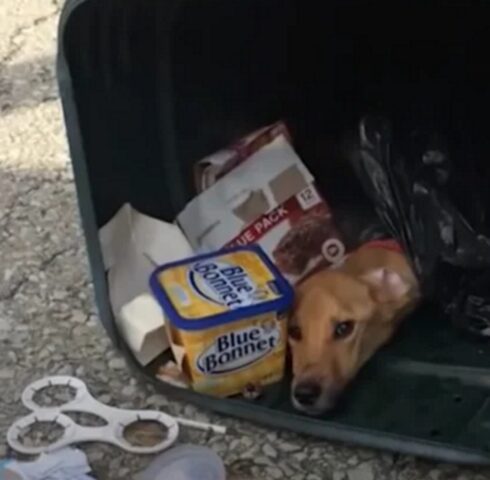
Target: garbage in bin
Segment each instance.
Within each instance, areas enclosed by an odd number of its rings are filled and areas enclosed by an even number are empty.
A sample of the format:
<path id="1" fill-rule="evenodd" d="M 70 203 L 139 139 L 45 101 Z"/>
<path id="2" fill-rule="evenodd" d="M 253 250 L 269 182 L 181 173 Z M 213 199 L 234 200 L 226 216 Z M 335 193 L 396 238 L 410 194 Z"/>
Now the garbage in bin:
<path id="1" fill-rule="evenodd" d="M 191 382 L 195 390 L 217 396 L 227 396 L 241 394 L 249 384 L 264 386 L 278 382 L 284 377 L 287 342 L 287 315 L 294 298 L 292 288 L 259 246 L 231 248 L 160 266 L 153 274 L 150 281 L 152 289 L 168 320 L 168 334 L 176 358 L 184 353 L 178 364 Z"/>
<path id="2" fill-rule="evenodd" d="M 178 224 L 195 251 L 205 252 L 227 247 L 256 243 L 260 245 L 275 263 L 283 275 L 293 283 L 298 282 L 313 270 L 336 263 L 345 255 L 345 247 L 334 223 L 334 219 L 329 207 L 319 192 L 312 175 L 290 145 L 286 127 L 279 123 L 259 131 L 268 134 L 263 138 L 252 135 L 246 138 L 255 138 L 260 146 L 247 144 L 248 149 L 238 150 L 242 153 L 223 163 L 213 182 L 209 180 L 204 183 L 209 187 L 193 199 L 177 217 Z M 236 151 L 233 146 L 228 151 Z"/>
<path id="3" fill-rule="evenodd" d="M 490 257 L 490 227 L 487 210 L 479 189 L 473 189 L 480 181 L 473 175 L 466 159 L 451 158 L 447 145 L 441 135 L 422 127 L 402 133 L 396 130 L 387 119 L 380 117 L 366 117 L 360 122 L 358 147 L 351 150 L 352 164 L 367 193 L 372 199 L 379 216 L 393 236 L 400 241 L 411 259 L 426 297 L 436 301 L 460 328 L 481 336 L 490 336 L 490 295 L 483 285 L 489 277 Z M 462 191 L 467 192 L 464 196 L 464 210 L 456 203 Z"/>
<path id="4" fill-rule="evenodd" d="M 117 326 L 138 362 L 145 366 L 169 348 L 169 344 L 165 334 L 165 319 L 158 305 L 152 298 L 149 286 L 149 277 L 157 265 L 185 258 L 192 254 L 191 248 L 178 226 L 152 218 L 139 212 L 130 205 L 126 203 L 107 224 L 100 229 L 99 236 L 102 247 L 102 256 L 107 270 L 109 295 Z"/>
<path id="5" fill-rule="evenodd" d="M 313 178 L 292 148 L 290 132 L 282 121 L 254 132 L 231 146 L 199 162 L 195 167 L 197 187 L 204 189 L 178 217 L 182 232 L 177 225 L 166 225 L 132 210 L 128 205 L 102 230 L 101 235 L 107 250 L 104 257 L 111 257 L 110 250 L 116 248 L 121 229 L 125 227 L 135 240 L 123 248 L 125 255 L 120 257 L 125 261 L 133 255 L 145 262 L 152 259 L 146 251 L 158 250 L 156 242 L 172 247 L 163 255 L 170 260 L 176 255 L 183 256 L 190 250 L 183 232 L 196 250 L 209 250 L 210 246 L 258 243 L 267 248 L 271 259 L 291 281 L 299 283 L 312 273 L 332 266 L 338 272 L 354 264 L 359 256 L 353 252 L 344 267 L 345 248 L 334 225 L 326 203 L 319 194 Z M 203 329 L 193 333 L 197 319 L 187 320 L 176 314 L 175 308 L 195 310 L 193 291 L 207 301 L 208 297 L 219 303 L 220 288 L 216 289 L 216 282 L 228 281 L 223 276 L 210 283 L 201 272 L 195 272 L 200 281 L 183 273 L 164 286 L 154 273 L 152 281 L 153 293 L 161 301 L 166 319 L 148 295 L 141 295 L 122 307 L 117 317 L 119 327 L 137 360 L 145 366 L 172 344 L 173 360 L 160 359 L 156 374 L 159 379 L 181 387 L 192 385 L 194 389 L 220 396 L 241 393 L 248 399 L 259 398 L 264 385 L 275 382 L 282 377 L 285 348 L 273 354 L 281 366 L 272 370 L 268 359 L 269 375 L 261 377 L 245 372 L 243 376 L 234 375 L 242 363 L 252 366 L 263 356 L 247 352 L 249 347 L 255 348 L 255 343 L 216 349 L 211 336 L 203 337 Z M 401 319 L 394 309 L 386 318 L 397 319 L 388 336 L 372 328 L 365 331 L 364 340 L 373 346 L 363 357 L 363 363 L 392 336 Z M 399 245 L 389 239 L 374 241 L 361 235 L 354 244 L 367 248 L 373 258 L 373 249 L 395 250 L 394 256 L 403 253 Z M 204 350 L 211 352 L 214 358 L 238 355 L 212 371 L 201 364 Z M 390 273 L 389 258 L 384 254 L 378 266 L 357 275 L 363 280 L 376 271 Z M 338 359 L 332 354 L 328 357 L 337 363 L 342 360 L 358 366 L 349 374 L 348 382 L 352 380 L 361 363 L 348 360 L 349 355 L 340 354 Z M 350 302 L 356 303 L 355 294 L 349 294 L 342 300 L 351 324 L 356 315 L 349 314 Z M 322 323 L 335 321 L 326 315 L 315 314 L 316 329 L 319 335 Z M 184 268 L 186 263 L 200 265 L 199 257 L 161 268 Z M 132 278 L 130 282 L 143 291 L 145 276 Z M 322 362 L 322 378 L 327 376 L 329 362 L 325 358 Z M 109 269 L 109 285 L 113 292 L 117 286 Z M 390 285 L 381 282 L 377 296 Z M 175 320 L 168 316 L 178 317 L 182 330 L 177 329 Z M 285 328 L 283 324 L 280 344 L 284 346 Z M 412 293 L 410 304 L 417 303 L 418 295 Z M 119 217 L 124 219 L 123 227 L 116 225 Z M 374 223 L 369 231 L 375 232 L 378 226 Z M 338 294 L 326 291 L 338 300 Z M 258 331 L 262 331 L 262 325 L 257 322 Z M 181 239 L 185 249 L 178 246 Z M 162 254 L 154 252 L 153 259 Z M 299 360 L 296 353 L 293 364 Z M 252 192 L 247 197 L 243 192 Z M 261 372 L 257 363 L 257 374 Z M 146 312 L 147 318 L 140 318 Z"/>

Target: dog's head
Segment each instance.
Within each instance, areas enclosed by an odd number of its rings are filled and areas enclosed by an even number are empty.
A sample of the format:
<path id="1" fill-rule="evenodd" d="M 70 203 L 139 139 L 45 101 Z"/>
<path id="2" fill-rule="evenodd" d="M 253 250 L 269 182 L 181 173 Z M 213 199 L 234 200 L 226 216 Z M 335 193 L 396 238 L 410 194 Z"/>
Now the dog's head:
<path id="1" fill-rule="evenodd" d="M 410 299 L 410 285 L 398 274 L 383 268 L 371 271 L 359 277 L 337 271 L 326 271 L 313 275 L 297 288 L 295 306 L 289 322 L 289 341 L 292 353 L 293 365 L 292 402 L 296 408 L 310 414 L 320 414 L 334 406 L 339 395 L 357 373 L 366 360 L 392 336 L 397 326 L 400 311 L 407 307 Z"/>

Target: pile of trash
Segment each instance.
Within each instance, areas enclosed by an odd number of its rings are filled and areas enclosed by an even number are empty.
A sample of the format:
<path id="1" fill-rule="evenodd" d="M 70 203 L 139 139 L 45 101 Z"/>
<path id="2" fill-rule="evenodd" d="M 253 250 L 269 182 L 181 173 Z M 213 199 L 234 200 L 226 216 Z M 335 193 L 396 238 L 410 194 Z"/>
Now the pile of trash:
<path id="1" fill-rule="evenodd" d="M 444 139 L 436 132 L 419 128 L 399 134 L 385 118 L 367 117 L 362 119 L 357 132 L 349 134 L 345 156 L 377 215 L 364 236 L 356 242 L 346 241 L 341 226 L 328 202 L 328 192 L 320 192 L 314 177 L 295 150 L 292 135 L 283 121 L 260 129 L 196 163 L 194 169 L 195 196 L 171 224 L 146 216 L 127 204 L 100 231 L 103 258 L 108 275 L 110 298 L 118 327 L 136 359 L 143 366 L 151 365 L 160 380 L 185 388 L 191 387 L 190 372 L 185 346 L 170 332 L 168 323 L 147 282 L 156 267 L 213 252 L 227 251 L 235 247 L 259 246 L 282 276 L 293 286 L 318 270 L 337 265 L 352 248 L 381 237 L 393 238 L 402 246 L 418 277 L 425 298 L 436 302 L 458 327 L 479 336 L 490 336 L 490 297 L 484 290 L 490 264 L 490 234 L 485 204 L 474 195 L 465 199 L 473 205 L 462 205 L 457 183 L 460 173 Z M 453 281 L 438 282 L 441 274 Z M 465 172 L 465 182 L 472 182 L 469 172 Z M 171 349 L 173 356 L 161 355 Z M 247 388 L 253 391 L 256 387 L 251 383 Z"/>

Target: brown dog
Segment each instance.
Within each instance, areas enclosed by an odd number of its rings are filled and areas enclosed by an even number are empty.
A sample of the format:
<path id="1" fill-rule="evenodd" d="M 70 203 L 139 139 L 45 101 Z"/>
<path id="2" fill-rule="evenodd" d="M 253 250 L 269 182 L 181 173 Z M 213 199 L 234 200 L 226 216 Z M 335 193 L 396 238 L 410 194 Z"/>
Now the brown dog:
<path id="1" fill-rule="evenodd" d="M 383 345 L 392 337 L 401 319 L 409 313 L 418 303 L 419 291 L 418 283 L 407 260 L 395 242 L 373 242 L 362 247 L 348 256 L 343 264 L 334 269 L 323 270 L 312 275 L 297 287 L 295 307 L 289 324 L 289 342 L 292 350 L 293 366 L 292 401 L 296 408 L 310 414 L 319 414 L 333 407 L 339 394 L 358 372 L 363 364 Z"/>

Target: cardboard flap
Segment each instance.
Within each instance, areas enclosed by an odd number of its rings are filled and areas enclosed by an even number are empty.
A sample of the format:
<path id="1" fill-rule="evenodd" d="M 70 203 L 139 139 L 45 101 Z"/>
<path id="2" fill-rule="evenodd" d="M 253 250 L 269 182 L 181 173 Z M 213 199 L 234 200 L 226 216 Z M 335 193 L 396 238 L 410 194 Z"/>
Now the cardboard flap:
<path id="1" fill-rule="evenodd" d="M 208 189 L 192 200 L 178 216 L 178 221 L 190 243 L 197 251 L 204 251 L 221 246 L 218 238 L 232 238 L 247 225 L 261 215 L 279 206 L 277 199 L 288 198 L 295 195 L 313 181 L 313 176 L 302 162 L 284 136 L 282 135 L 255 153 Z"/>

